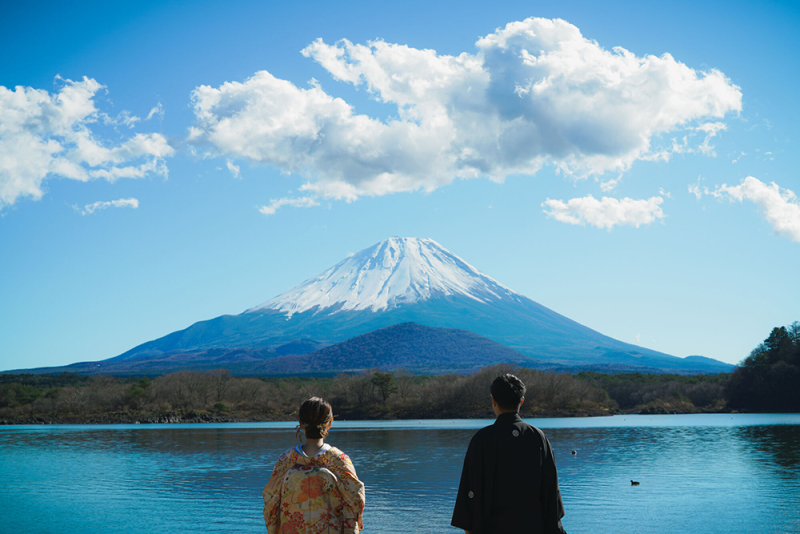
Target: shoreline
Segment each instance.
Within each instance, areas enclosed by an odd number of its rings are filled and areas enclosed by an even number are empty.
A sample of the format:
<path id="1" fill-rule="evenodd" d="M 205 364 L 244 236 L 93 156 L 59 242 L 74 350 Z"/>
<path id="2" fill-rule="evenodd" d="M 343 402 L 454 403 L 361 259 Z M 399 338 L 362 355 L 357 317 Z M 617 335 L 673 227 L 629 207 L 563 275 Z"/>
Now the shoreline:
<path id="1" fill-rule="evenodd" d="M 41 415 L 0 419 L 0 426 L 35 425 L 133 425 L 137 424 L 152 425 L 223 423 L 246 423 L 293 422 L 297 419 L 294 415 L 276 414 L 268 416 L 252 414 L 226 414 L 210 413 L 172 413 L 143 415 L 119 414 L 56 417 Z M 443 413 L 435 415 L 418 413 L 394 414 L 361 412 L 339 414 L 338 419 L 345 421 L 449 420 L 456 419 L 494 419 L 494 414 L 487 411 L 467 413 Z M 681 415 L 711 413 L 737 413 L 736 411 L 724 410 L 671 411 L 664 409 L 653 410 L 652 407 L 642 407 L 642 409 L 575 412 L 528 413 L 522 414 L 523 419 L 540 418 L 605 417 L 616 415 Z"/>

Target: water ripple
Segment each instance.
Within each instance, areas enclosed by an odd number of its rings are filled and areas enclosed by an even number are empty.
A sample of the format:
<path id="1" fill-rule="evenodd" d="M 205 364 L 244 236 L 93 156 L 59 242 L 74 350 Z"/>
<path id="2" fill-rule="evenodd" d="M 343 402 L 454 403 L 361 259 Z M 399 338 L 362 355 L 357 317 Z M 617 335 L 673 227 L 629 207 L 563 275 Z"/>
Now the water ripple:
<path id="1" fill-rule="evenodd" d="M 0 427 L 0 533 L 84 533 L 263 532 L 261 491 L 279 454 L 294 444 L 292 423 L 279 425 L 209 425 L 84 427 Z M 800 416 L 721 416 L 711 417 L 673 416 L 538 420 L 554 446 L 567 515 L 563 521 L 568 533 L 660 533 L 669 531 L 720 534 L 735 532 L 799 532 L 800 520 Z M 329 441 L 350 454 L 367 489 L 366 532 L 452 533 L 450 519 L 465 449 L 475 430 L 488 421 L 442 421 L 438 422 L 337 422 Z"/>

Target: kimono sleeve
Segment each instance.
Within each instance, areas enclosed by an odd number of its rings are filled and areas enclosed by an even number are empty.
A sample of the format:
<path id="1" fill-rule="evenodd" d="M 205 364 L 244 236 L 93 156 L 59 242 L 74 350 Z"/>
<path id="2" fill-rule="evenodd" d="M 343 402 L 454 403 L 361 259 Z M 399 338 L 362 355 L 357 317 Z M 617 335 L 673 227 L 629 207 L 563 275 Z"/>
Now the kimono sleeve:
<path id="1" fill-rule="evenodd" d="M 358 478 L 353 463 L 345 453 L 337 450 L 338 454 L 332 456 L 332 467 L 334 472 L 339 479 L 339 489 L 345 504 L 342 521 L 344 534 L 356 534 L 363 529 L 363 513 L 365 505 L 365 486 Z"/>
<path id="2" fill-rule="evenodd" d="M 488 439 L 484 432 L 479 431 L 471 440 L 465 457 L 453 514 L 451 522 L 452 526 L 465 530 L 470 531 L 474 534 L 480 534 L 485 527 L 483 523 L 488 519 L 486 507 L 488 496 L 491 492 L 491 488 L 487 488 L 484 480 L 487 469 L 492 471 L 492 466 L 486 463 L 492 461 L 491 454 L 487 454 L 484 442 Z"/>
<path id="3" fill-rule="evenodd" d="M 468 496 L 473 491 L 470 489 L 473 476 L 473 459 L 475 452 L 474 438 L 470 443 L 464 459 L 461 476 L 451 523 L 452 526 L 468 531 L 472 531 L 473 507 L 473 499 Z"/>
<path id="4" fill-rule="evenodd" d="M 561 522 L 561 518 L 565 515 L 563 504 L 559 488 L 557 470 L 553 451 L 549 440 L 542 434 L 545 455 L 542 466 L 542 485 L 540 497 L 542 506 L 544 530 L 545 534 L 566 534 Z"/>
<path id="5" fill-rule="evenodd" d="M 269 534 L 277 534 L 280 527 L 280 514 L 281 494 L 283 477 L 286 473 L 294 464 L 291 449 L 280 456 L 276 463 L 271 476 L 262 493 L 265 504 L 263 510 L 263 514 L 267 529 Z"/>

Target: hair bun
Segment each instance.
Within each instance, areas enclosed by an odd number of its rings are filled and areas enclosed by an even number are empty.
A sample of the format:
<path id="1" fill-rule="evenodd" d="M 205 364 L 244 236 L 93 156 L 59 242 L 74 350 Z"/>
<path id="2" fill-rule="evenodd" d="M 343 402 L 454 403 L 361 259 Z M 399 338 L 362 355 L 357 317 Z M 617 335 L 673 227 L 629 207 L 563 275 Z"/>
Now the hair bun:
<path id="1" fill-rule="evenodd" d="M 305 433 L 306 438 L 315 439 L 324 439 L 328 433 L 328 427 L 333 419 L 333 412 L 330 404 L 321 398 L 317 397 L 312 397 L 304 402 L 301 406 L 299 412 L 299 423 L 298 427 Z"/>

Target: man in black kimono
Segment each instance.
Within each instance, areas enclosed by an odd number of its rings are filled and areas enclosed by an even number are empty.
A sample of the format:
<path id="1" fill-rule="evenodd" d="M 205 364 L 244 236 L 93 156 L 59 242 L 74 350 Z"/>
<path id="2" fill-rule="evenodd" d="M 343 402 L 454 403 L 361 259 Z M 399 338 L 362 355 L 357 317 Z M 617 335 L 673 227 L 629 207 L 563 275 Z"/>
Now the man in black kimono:
<path id="1" fill-rule="evenodd" d="M 495 379 L 491 386 L 492 404 L 497 418 L 494 424 L 478 431 L 472 439 L 467 450 L 451 525 L 471 534 L 566 534 L 560 520 L 565 514 L 558 485 L 557 472 L 552 447 L 542 431 L 522 421 L 518 411 L 524 400 L 525 386 L 519 378 L 509 373 Z"/>

